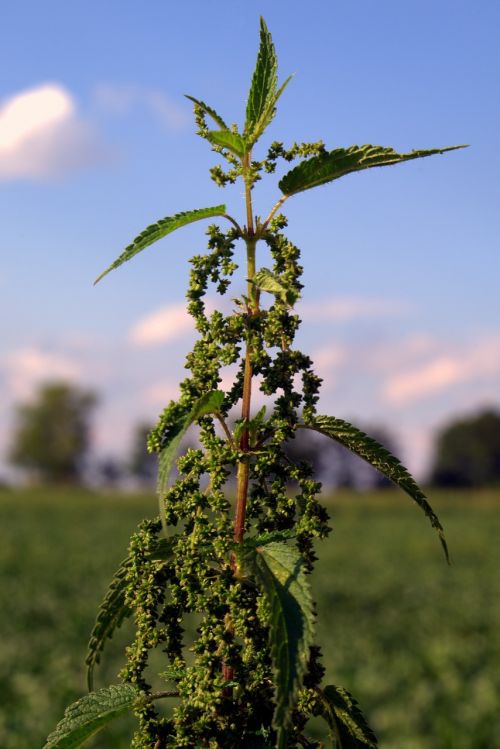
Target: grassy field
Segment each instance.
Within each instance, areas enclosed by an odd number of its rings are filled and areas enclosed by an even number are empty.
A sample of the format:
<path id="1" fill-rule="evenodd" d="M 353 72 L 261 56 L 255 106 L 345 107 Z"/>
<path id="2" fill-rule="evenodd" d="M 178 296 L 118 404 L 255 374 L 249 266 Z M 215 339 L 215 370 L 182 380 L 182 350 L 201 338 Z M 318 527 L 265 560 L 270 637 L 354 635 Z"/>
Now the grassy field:
<path id="1" fill-rule="evenodd" d="M 379 735 L 381 749 L 500 749 L 500 495 L 493 493 L 447 497 L 439 494 L 432 499 L 444 523 L 452 555 L 453 567 L 445 565 L 434 533 L 412 503 L 398 493 L 375 496 L 338 496 L 330 506 L 334 531 L 318 550 L 320 558 L 314 580 L 319 616 L 318 641 L 323 645 L 328 682 L 344 685 L 356 695 Z M 0 492 L 0 749 L 38 749 L 63 712 L 63 706 L 85 692 L 83 659 L 96 608 L 119 561 L 123 558 L 129 535 L 141 517 L 156 512 L 153 498 L 99 497 L 84 492 Z M 110 644 L 98 677 L 98 685 L 116 681 L 126 637 L 126 629 Z M 124 720 L 88 744 L 95 749 L 126 749 L 131 728 Z"/>

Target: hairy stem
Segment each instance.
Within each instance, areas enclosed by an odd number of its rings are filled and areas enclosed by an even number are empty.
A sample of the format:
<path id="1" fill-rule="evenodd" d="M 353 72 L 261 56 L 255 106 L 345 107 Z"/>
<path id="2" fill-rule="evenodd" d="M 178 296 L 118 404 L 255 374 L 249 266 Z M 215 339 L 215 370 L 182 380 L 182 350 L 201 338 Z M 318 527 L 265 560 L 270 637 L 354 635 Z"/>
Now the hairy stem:
<path id="1" fill-rule="evenodd" d="M 254 233 L 253 210 L 251 192 L 251 184 L 249 172 L 251 161 L 251 152 L 243 158 L 243 176 L 245 183 L 245 196 L 247 220 L 247 234 L 246 241 L 247 257 L 248 307 L 249 318 L 258 312 L 258 294 L 252 282 L 256 269 L 256 241 Z M 234 532 L 234 539 L 238 544 L 243 541 L 245 530 L 245 522 L 249 477 L 249 466 L 247 458 L 238 463 L 237 478 L 236 509 Z M 245 359 L 243 393 L 241 417 L 244 423 L 248 422 L 250 415 L 252 383 L 251 345 L 247 340 Z M 247 454 L 249 450 L 249 436 L 248 429 L 244 428 L 240 441 L 240 451 Z"/>
<path id="2" fill-rule="evenodd" d="M 288 195 L 283 195 L 277 202 L 272 209 L 262 225 L 262 230 L 265 230 L 272 219 L 276 213 L 284 203 L 290 196 Z"/>
<path id="3" fill-rule="evenodd" d="M 244 156 L 242 161 L 243 171 L 243 177 L 245 184 L 245 197 L 247 221 L 247 233 L 250 238 L 254 235 L 254 230 L 253 213 L 251 191 L 252 187 L 250 174 L 251 160 L 251 151 Z"/>
<path id="4" fill-rule="evenodd" d="M 248 306 L 247 315 L 250 317 L 258 313 L 259 305 L 259 298 L 258 291 L 252 282 L 256 271 L 256 239 L 255 235 L 249 170 L 251 162 L 251 154 L 249 153 L 243 158 L 243 176 L 245 183 L 245 195 L 247 222 L 246 230 L 247 270 L 247 282 Z M 234 529 L 234 539 L 236 543 L 242 543 L 245 532 L 246 509 L 249 480 L 249 464 L 246 457 L 238 463 L 237 476 L 236 507 Z M 251 344 L 247 341 L 246 347 L 242 405 L 242 418 L 245 424 L 249 421 L 250 415 L 252 383 Z M 248 428 L 244 428 L 239 446 L 242 453 L 249 453 L 249 435 Z M 222 671 L 225 681 L 231 681 L 235 675 L 232 667 L 223 662 Z M 232 689 L 224 689 L 223 694 L 227 697 L 231 697 Z M 237 569 L 234 555 L 232 561 L 233 570 Z"/>
<path id="5" fill-rule="evenodd" d="M 234 541 L 240 544 L 244 538 L 246 509 L 249 478 L 249 462 L 245 459 L 238 463 L 237 482 L 236 511 L 234 531 Z M 251 351 L 248 345 L 245 360 L 242 412 L 242 419 L 248 420 L 250 416 L 252 367 L 250 360 Z M 240 439 L 240 449 L 243 453 L 247 453 L 249 449 L 249 436 L 248 429 L 245 428 Z"/>

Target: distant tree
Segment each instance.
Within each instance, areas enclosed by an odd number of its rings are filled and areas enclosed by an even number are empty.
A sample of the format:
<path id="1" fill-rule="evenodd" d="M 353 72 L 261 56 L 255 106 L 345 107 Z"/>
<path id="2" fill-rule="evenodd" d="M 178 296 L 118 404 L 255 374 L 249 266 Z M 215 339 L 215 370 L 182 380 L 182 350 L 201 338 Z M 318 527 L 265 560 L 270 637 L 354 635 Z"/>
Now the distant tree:
<path id="1" fill-rule="evenodd" d="M 431 474 L 431 482 L 439 486 L 470 487 L 491 485 L 500 483 L 500 413 L 488 408 L 474 416 L 456 420 L 447 425 L 437 436 L 434 463 Z"/>
<path id="2" fill-rule="evenodd" d="M 158 466 L 158 455 L 147 452 L 147 437 L 153 426 L 143 423 L 137 426 L 134 432 L 131 453 L 128 467 L 133 477 L 140 483 L 149 486 L 155 485 L 156 481 Z"/>
<path id="3" fill-rule="evenodd" d="M 94 470 L 97 483 L 102 486 L 108 488 L 114 488 L 118 487 L 124 477 L 125 472 L 125 468 L 122 462 L 114 456 L 103 456 L 97 463 Z"/>
<path id="4" fill-rule="evenodd" d="M 30 472 L 33 477 L 43 482 L 81 484 L 85 460 L 90 446 L 89 426 L 91 414 L 97 402 L 95 394 L 64 382 L 52 382 L 41 386 L 33 402 L 18 406 L 12 444 L 9 457 L 13 464 Z"/>

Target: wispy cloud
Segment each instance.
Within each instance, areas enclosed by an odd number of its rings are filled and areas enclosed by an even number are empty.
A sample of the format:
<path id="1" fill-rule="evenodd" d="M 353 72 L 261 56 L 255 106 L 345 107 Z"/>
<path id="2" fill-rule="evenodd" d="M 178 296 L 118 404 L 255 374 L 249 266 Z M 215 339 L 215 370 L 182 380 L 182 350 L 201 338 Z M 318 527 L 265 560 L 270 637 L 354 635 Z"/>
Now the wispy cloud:
<path id="1" fill-rule="evenodd" d="M 35 347 L 27 347 L 9 352 L 3 359 L 1 363 L 10 397 L 16 398 L 25 398 L 31 396 L 36 386 L 43 382 L 56 379 L 67 380 L 74 380 L 80 378 L 81 370 L 77 362 L 70 358 L 63 355 L 47 352 Z"/>
<path id="2" fill-rule="evenodd" d="M 170 305 L 162 308 L 148 315 L 136 323 L 131 329 L 129 333 L 129 341 L 135 346 L 145 347 L 146 346 L 155 346 L 171 342 L 182 337 L 186 334 L 193 331 L 194 327 L 194 323 L 192 318 L 187 312 L 183 303 L 175 305 Z"/>
<path id="3" fill-rule="evenodd" d="M 405 303 L 395 300 L 376 299 L 372 298 L 346 297 L 332 300 L 328 299 L 319 300 L 314 302 L 301 302 L 298 306 L 298 310 L 305 321 L 326 322 L 340 322 L 384 316 L 390 316 L 407 311 L 408 307 Z"/>
<path id="4" fill-rule="evenodd" d="M 140 106 L 145 107 L 159 120 L 166 129 L 176 131 L 183 129 L 190 123 L 189 111 L 171 98 L 165 92 L 155 89 L 128 84 L 115 84 L 101 83 L 96 88 L 94 94 L 95 101 L 100 108 L 114 114 L 123 115 Z"/>
<path id="5" fill-rule="evenodd" d="M 383 389 L 383 395 L 386 400 L 394 404 L 408 403 L 437 394 L 457 384 L 477 380 L 486 379 L 500 375 L 500 336 L 492 336 L 462 347 L 460 351 L 435 357 L 428 361 L 410 370 L 401 372 L 388 379 Z"/>
<path id="6" fill-rule="evenodd" d="M 384 388 L 384 395 L 386 399 L 394 403 L 404 403 L 433 394 L 463 379 L 466 374 L 458 360 L 448 357 L 440 357 L 414 370 L 397 375 L 389 379 Z"/>
<path id="7" fill-rule="evenodd" d="M 312 357 L 314 372 L 323 379 L 323 388 L 330 388 L 334 386 L 337 372 L 339 368 L 346 364 L 348 356 L 347 351 L 343 348 L 335 344 L 323 346 L 312 353 Z"/>
<path id="8" fill-rule="evenodd" d="M 41 180 L 60 177 L 109 159 L 110 152 L 100 141 L 92 126 L 78 115 L 75 98 L 58 83 L 47 83 L 15 94 L 0 103 L 0 180 L 27 179 Z"/>

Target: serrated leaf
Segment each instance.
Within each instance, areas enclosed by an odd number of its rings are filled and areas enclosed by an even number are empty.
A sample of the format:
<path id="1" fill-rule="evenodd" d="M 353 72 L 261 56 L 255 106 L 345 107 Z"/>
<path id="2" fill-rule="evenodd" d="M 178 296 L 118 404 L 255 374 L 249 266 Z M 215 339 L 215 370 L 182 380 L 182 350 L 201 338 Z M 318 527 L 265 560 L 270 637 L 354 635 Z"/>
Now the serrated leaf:
<path id="1" fill-rule="evenodd" d="M 149 226 L 133 240 L 131 244 L 127 246 L 123 252 L 104 272 L 99 275 L 94 284 L 96 284 L 105 276 L 112 271 L 131 259 L 144 249 L 170 233 L 181 227 L 202 219 L 218 216 L 224 216 L 226 211 L 226 205 L 220 205 L 212 207 L 192 210 L 187 212 L 182 212 L 170 217 L 164 218 Z"/>
<path id="2" fill-rule="evenodd" d="M 244 138 L 237 133 L 227 130 L 220 130 L 216 131 L 209 131 L 205 137 L 214 145 L 219 146 L 228 150 L 240 157 L 243 157 L 247 150 L 247 146 Z"/>
<path id="3" fill-rule="evenodd" d="M 441 149 L 417 150 L 402 154 L 398 153 L 393 149 L 380 146 L 366 145 L 360 146 L 354 145 L 347 149 L 339 148 L 308 159 L 301 162 L 284 176 L 279 183 L 279 187 L 283 194 L 290 196 L 305 190 L 330 182 L 350 173 L 370 168 L 400 163 L 406 161 L 443 153 L 466 147 L 462 145 L 447 147 Z"/>
<path id="4" fill-rule="evenodd" d="M 111 638 L 116 630 L 120 627 L 124 620 L 130 616 L 132 612 L 125 602 L 126 578 L 131 559 L 127 558 L 121 564 L 114 576 L 105 597 L 100 605 L 95 623 L 91 633 L 85 663 L 87 667 L 87 680 L 89 692 L 93 690 L 93 673 L 95 665 L 100 662 L 100 655 L 104 648 L 106 639 Z"/>
<path id="5" fill-rule="evenodd" d="M 403 490 L 416 502 L 429 519 L 431 524 L 438 534 L 447 560 L 449 561 L 449 556 L 443 528 L 437 516 L 430 505 L 425 495 L 412 476 L 399 460 L 378 442 L 347 421 L 334 417 L 319 415 L 309 421 L 304 426 L 330 437 L 366 461 Z"/>
<path id="6" fill-rule="evenodd" d="M 285 284 L 283 280 L 276 274 L 266 268 L 261 268 L 252 279 L 252 283 L 260 290 L 272 293 L 286 304 L 292 306 L 297 300 L 299 296 L 296 290 Z"/>
<path id="7" fill-rule="evenodd" d="M 85 663 L 87 667 L 87 680 L 89 692 L 93 690 L 93 676 L 94 668 L 98 664 L 107 639 L 111 639 L 114 633 L 133 612 L 126 602 L 127 574 L 133 561 L 128 556 L 120 565 L 112 580 L 108 590 L 99 608 L 95 623 L 90 636 Z M 155 559 L 167 560 L 171 554 L 171 542 L 166 539 L 158 539 L 157 547 L 150 555 Z"/>
<path id="8" fill-rule="evenodd" d="M 159 456 L 159 463 L 158 480 L 159 506 L 162 523 L 165 533 L 167 530 L 167 525 L 163 500 L 163 495 L 166 490 L 169 477 L 181 442 L 189 426 L 195 421 L 205 415 L 219 411 L 226 395 L 221 391 L 215 390 L 207 393 L 200 397 L 191 409 L 186 411 L 170 429 L 165 438 L 164 445 Z"/>
<path id="9" fill-rule="evenodd" d="M 272 723 L 278 732 L 278 749 L 286 747 L 287 728 L 298 690 L 302 684 L 302 680 L 307 668 L 309 657 L 309 649 L 313 642 L 314 620 L 313 606 L 309 583 L 305 573 L 305 563 L 297 549 L 283 543 L 272 542 L 256 547 L 244 546 L 238 551 L 243 574 L 254 578 L 266 599 L 270 613 L 269 639 L 273 666 L 275 674 L 275 711 Z"/>
<path id="10" fill-rule="evenodd" d="M 276 105 L 283 92 L 294 75 L 290 75 L 285 81 L 275 94 L 269 101 L 262 115 L 247 138 L 247 144 L 249 148 L 253 146 L 271 122 L 276 113 Z"/>
<path id="11" fill-rule="evenodd" d="M 202 109 L 204 113 L 211 117 L 222 130 L 230 130 L 226 124 L 222 118 L 218 115 L 216 111 L 204 102 L 195 98 L 195 97 L 188 95 L 184 95 L 196 105 Z"/>
<path id="12" fill-rule="evenodd" d="M 261 118 L 268 108 L 276 93 L 278 63 L 274 45 L 270 34 L 262 16 L 260 22 L 260 44 L 247 102 L 246 112 L 245 133 L 250 134 L 254 132 Z"/>
<path id="13" fill-rule="evenodd" d="M 111 686 L 85 696 L 67 708 L 63 718 L 57 726 L 54 732 L 50 734 L 43 749 L 76 749 L 108 723 L 130 710 L 139 696 L 138 688 L 128 684 Z"/>
<path id="14" fill-rule="evenodd" d="M 247 103 L 245 128 L 244 129 L 248 148 L 252 147 L 273 119 L 276 111 L 276 105 L 283 92 L 293 76 L 288 77 L 278 90 L 277 87 L 277 58 L 272 38 L 263 19 L 261 17 L 260 40 L 260 45 Z"/>
<path id="15" fill-rule="evenodd" d="M 320 691 L 322 714 L 331 729 L 330 737 L 336 749 L 377 749 L 378 745 L 377 738 L 369 726 L 357 702 L 348 691 L 341 687 L 330 685 Z"/>
<path id="16" fill-rule="evenodd" d="M 264 546 L 271 543 L 288 541 L 296 537 L 296 532 L 292 529 L 288 529 L 284 530 L 277 530 L 264 533 L 252 537 L 250 536 L 245 537 L 243 544 L 250 549 L 254 549 L 260 546 Z"/>

